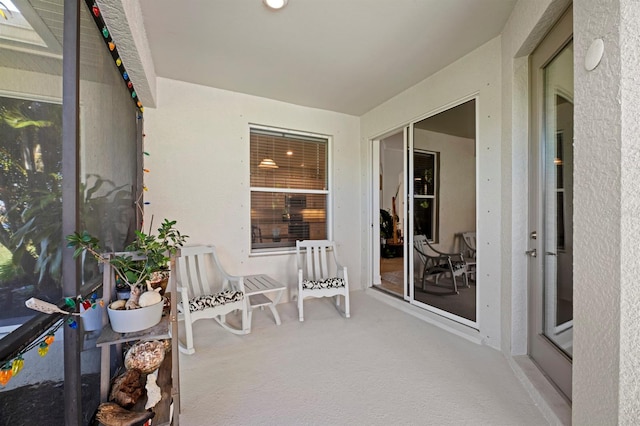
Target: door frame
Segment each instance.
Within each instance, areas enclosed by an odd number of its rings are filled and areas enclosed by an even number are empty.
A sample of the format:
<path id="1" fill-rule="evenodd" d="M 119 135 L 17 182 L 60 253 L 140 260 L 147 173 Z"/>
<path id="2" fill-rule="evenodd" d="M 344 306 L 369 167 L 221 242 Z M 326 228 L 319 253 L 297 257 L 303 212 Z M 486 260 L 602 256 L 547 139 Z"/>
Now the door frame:
<path id="1" fill-rule="evenodd" d="M 371 168 L 370 184 L 371 198 L 371 235 L 370 242 L 372 246 L 369 255 L 373 266 L 370 270 L 370 287 L 374 285 L 377 273 L 379 278 L 379 262 L 380 258 L 379 243 L 379 229 L 375 229 L 379 221 L 379 181 L 380 141 L 384 138 L 402 131 L 404 135 L 404 167 L 405 189 L 402 195 L 405 207 L 403 226 L 405 262 L 404 279 L 404 300 L 410 304 L 445 318 L 479 331 L 481 314 L 480 305 L 480 296 L 482 285 L 482 269 L 479 262 L 476 268 L 476 317 L 475 322 L 424 303 L 414 300 L 413 285 L 414 256 L 407 253 L 413 253 L 413 196 L 413 182 L 408 171 L 413 170 L 413 130 L 416 123 L 474 99 L 475 105 L 474 119 L 475 123 L 475 186 L 474 190 L 476 195 L 475 210 L 475 226 L 479 242 L 482 237 L 478 229 L 479 217 L 478 211 L 479 197 L 479 176 L 480 170 L 478 153 L 480 144 L 479 121 L 479 92 L 474 92 L 415 118 L 404 125 L 397 127 L 369 140 Z M 479 243 L 477 256 L 481 258 L 481 246 Z"/>
<path id="2" fill-rule="evenodd" d="M 543 70 L 573 39 L 572 16 L 572 6 L 570 6 L 529 57 L 530 81 L 530 126 L 529 149 L 529 220 L 528 251 L 536 250 L 537 256 L 529 256 L 527 264 L 528 311 L 528 327 L 527 352 L 529 356 L 543 371 L 569 400 L 571 399 L 572 385 L 572 360 L 544 335 L 544 290 L 544 242 L 545 238 L 543 218 L 541 212 L 545 205 L 544 190 L 541 184 L 543 175 L 544 143 L 543 139 L 545 124 L 542 112 L 544 107 L 543 84 Z M 535 231 L 536 237 L 532 237 Z"/>

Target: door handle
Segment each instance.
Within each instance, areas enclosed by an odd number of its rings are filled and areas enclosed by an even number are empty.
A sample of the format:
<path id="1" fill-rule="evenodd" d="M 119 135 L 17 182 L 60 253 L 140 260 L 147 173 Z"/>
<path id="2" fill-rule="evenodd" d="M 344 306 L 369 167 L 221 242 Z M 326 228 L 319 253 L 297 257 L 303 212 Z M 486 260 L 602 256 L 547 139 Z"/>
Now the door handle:
<path id="1" fill-rule="evenodd" d="M 531 257 L 537 257 L 537 250 L 535 248 L 525 251 L 525 254 Z"/>
<path id="2" fill-rule="evenodd" d="M 557 253 L 553 252 L 550 252 L 548 251 L 544 254 L 552 256 L 557 256 Z"/>

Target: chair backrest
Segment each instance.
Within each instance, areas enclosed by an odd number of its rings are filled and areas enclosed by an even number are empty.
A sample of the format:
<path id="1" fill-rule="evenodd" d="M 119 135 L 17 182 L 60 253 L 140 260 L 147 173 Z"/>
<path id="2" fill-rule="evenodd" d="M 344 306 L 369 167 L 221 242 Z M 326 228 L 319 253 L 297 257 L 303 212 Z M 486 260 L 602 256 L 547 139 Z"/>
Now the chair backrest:
<path id="1" fill-rule="evenodd" d="M 414 246 L 419 255 L 424 255 L 430 257 L 442 255 L 448 255 L 452 253 L 446 253 L 434 247 L 429 241 L 425 235 L 414 235 Z"/>
<path id="2" fill-rule="evenodd" d="M 180 255 L 177 259 L 178 279 L 180 285 L 187 288 L 191 298 L 203 295 L 213 294 L 226 289 L 227 281 L 225 277 L 226 274 L 222 268 L 218 259 L 214 246 L 201 245 L 203 246 L 194 246 L 184 247 L 180 249 Z"/>
<path id="3" fill-rule="evenodd" d="M 413 235 L 413 244 L 416 252 L 421 262 L 425 263 L 427 259 L 426 259 L 428 251 L 428 243 L 427 239 L 425 235 Z"/>
<path id="4" fill-rule="evenodd" d="M 298 240 L 296 243 L 296 256 L 298 268 L 303 270 L 303 276 L 305 279 L 318 280 L 335 277 L 337 273 L 336 268 L 336 262 L 337 256 L 335 243 L 327 240 Z M 328 251 L 333 251 L 329 256 Z M 328 257 L 332 262 L 327 261 Z"/>
<path id="5" fill-rule="evenodd" d="M 470 232 L 463 232 L 462 235 L 464 243 L 466 246 L 469 252 L 469 256 L 475 258 L 476 248 L 476 234 L 475 230 Z"/>

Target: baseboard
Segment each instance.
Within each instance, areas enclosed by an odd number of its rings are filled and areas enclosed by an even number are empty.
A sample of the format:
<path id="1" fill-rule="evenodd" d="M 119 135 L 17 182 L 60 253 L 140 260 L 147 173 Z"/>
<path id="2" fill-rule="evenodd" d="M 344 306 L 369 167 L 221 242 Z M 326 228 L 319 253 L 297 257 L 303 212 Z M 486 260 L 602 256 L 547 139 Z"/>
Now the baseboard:
<path id="1" fill-rule="evenodd" d="M 507 356 L 508 362 L 516 375 L 539 408 L 551 426 L 552 425 L 570 426 L 572 422 L 572 411 L 570 403 L 551 383 L 547 378 L 529 357 L 525 355 L 512 357 Z"/>
<path id="2" fill-rule="evenodd" d="M 483 340 L 477 330 L 426 310 L 410 304 L 401 298 L 393 295 L 387 294 L 371 288 L 367 288 L 365 292 L 375 298 L 406 313 L 424 321 L 477 344 L 484 344 Z"/>

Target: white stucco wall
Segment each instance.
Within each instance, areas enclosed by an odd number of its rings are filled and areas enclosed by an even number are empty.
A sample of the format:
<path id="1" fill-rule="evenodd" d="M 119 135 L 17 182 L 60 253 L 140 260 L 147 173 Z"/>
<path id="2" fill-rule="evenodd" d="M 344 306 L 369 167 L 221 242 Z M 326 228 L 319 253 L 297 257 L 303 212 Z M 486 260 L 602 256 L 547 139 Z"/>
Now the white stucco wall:
<path id="1" fill-rule="evenodd" d="M 637 253 L 640 236 L 640 197 L 637 192 L 640 179 L 640 62 L 639 52 L 640 40 L 640 3 L 636 0 L 585 0 L 574 6 L 575 96 L 575 248 L 574 265 L 575 287 L 574 332 L 573 417 L 574 424 L 626 425 L 637 424 L 640 417 L 640 288 L 637 281 L 640 270 Z M 604 40 L 605 53 L 599 66 L 593 72 L 584 69 L 585 53 L 595 38 Z"/>
<path id="2" fill-rule="evenodd" d="M 501 334 L 500 321 L 501 231 L 501 191 L 500 130 L 501 126 L 500 81 L 501 76 L 500 61 L 500 37 L 497 37 L 449 66 L 406 91 L 399 94 L 361 117 L 361 161 L 363 165 L 361 175 L 362 182 L 361 191 L 365 196 L 361 203 L 361 219 L 365 224 L 370 218 L 370 203 L 369 194 L 371 186 L 371 140 L 411 122 L 443 110 L 477 94 L 477 127 L 478 131 L 477 168 L 478 190 L 477 194 L 478 252 L 478 288 L 482 289 L 479 293 L 479 335 L 488 345 L 499 348 Z M 371 269 L 371 251 L 368 228 L 363 227 L 360 235 L 362 247 L 362 276 L 369 276 Z M 435 319 L 441 321 L 450 322 L 445 319 Z"/>
<path id="3" fill-rule="evenodd" d="M 145 150 L 151 154 L 145 160 L 145 167 L 150 170 L 145 176 L 145 183 L 149 190 L 145 194 L 145 200 L 152 203 L 145 207 L 145 227 L 154 217 L 154 228 L 164 217 L 177 220 L 179 229 L 189 236 L 189 244 L 213 244 L 217 246 L 223 264 L 233 274 L 248 274 L 265 273 L 292 285 L 296 284 L 295 254 L 250 256 L 249 123 L 323 134 L 332 136 L 331 162 L 333 213 L 333 234 L 342 263 L 348 267 L 351 290 L 361 288 L 360 241 L 361 217 L 356 213 L 361 203 L 359 181 L 359 119 L 353 116 L 304 107 L 247 95 L 166 79 L 159 79 L 157 83 L 158 93 L 158 109 L 145 109 Z"/>

